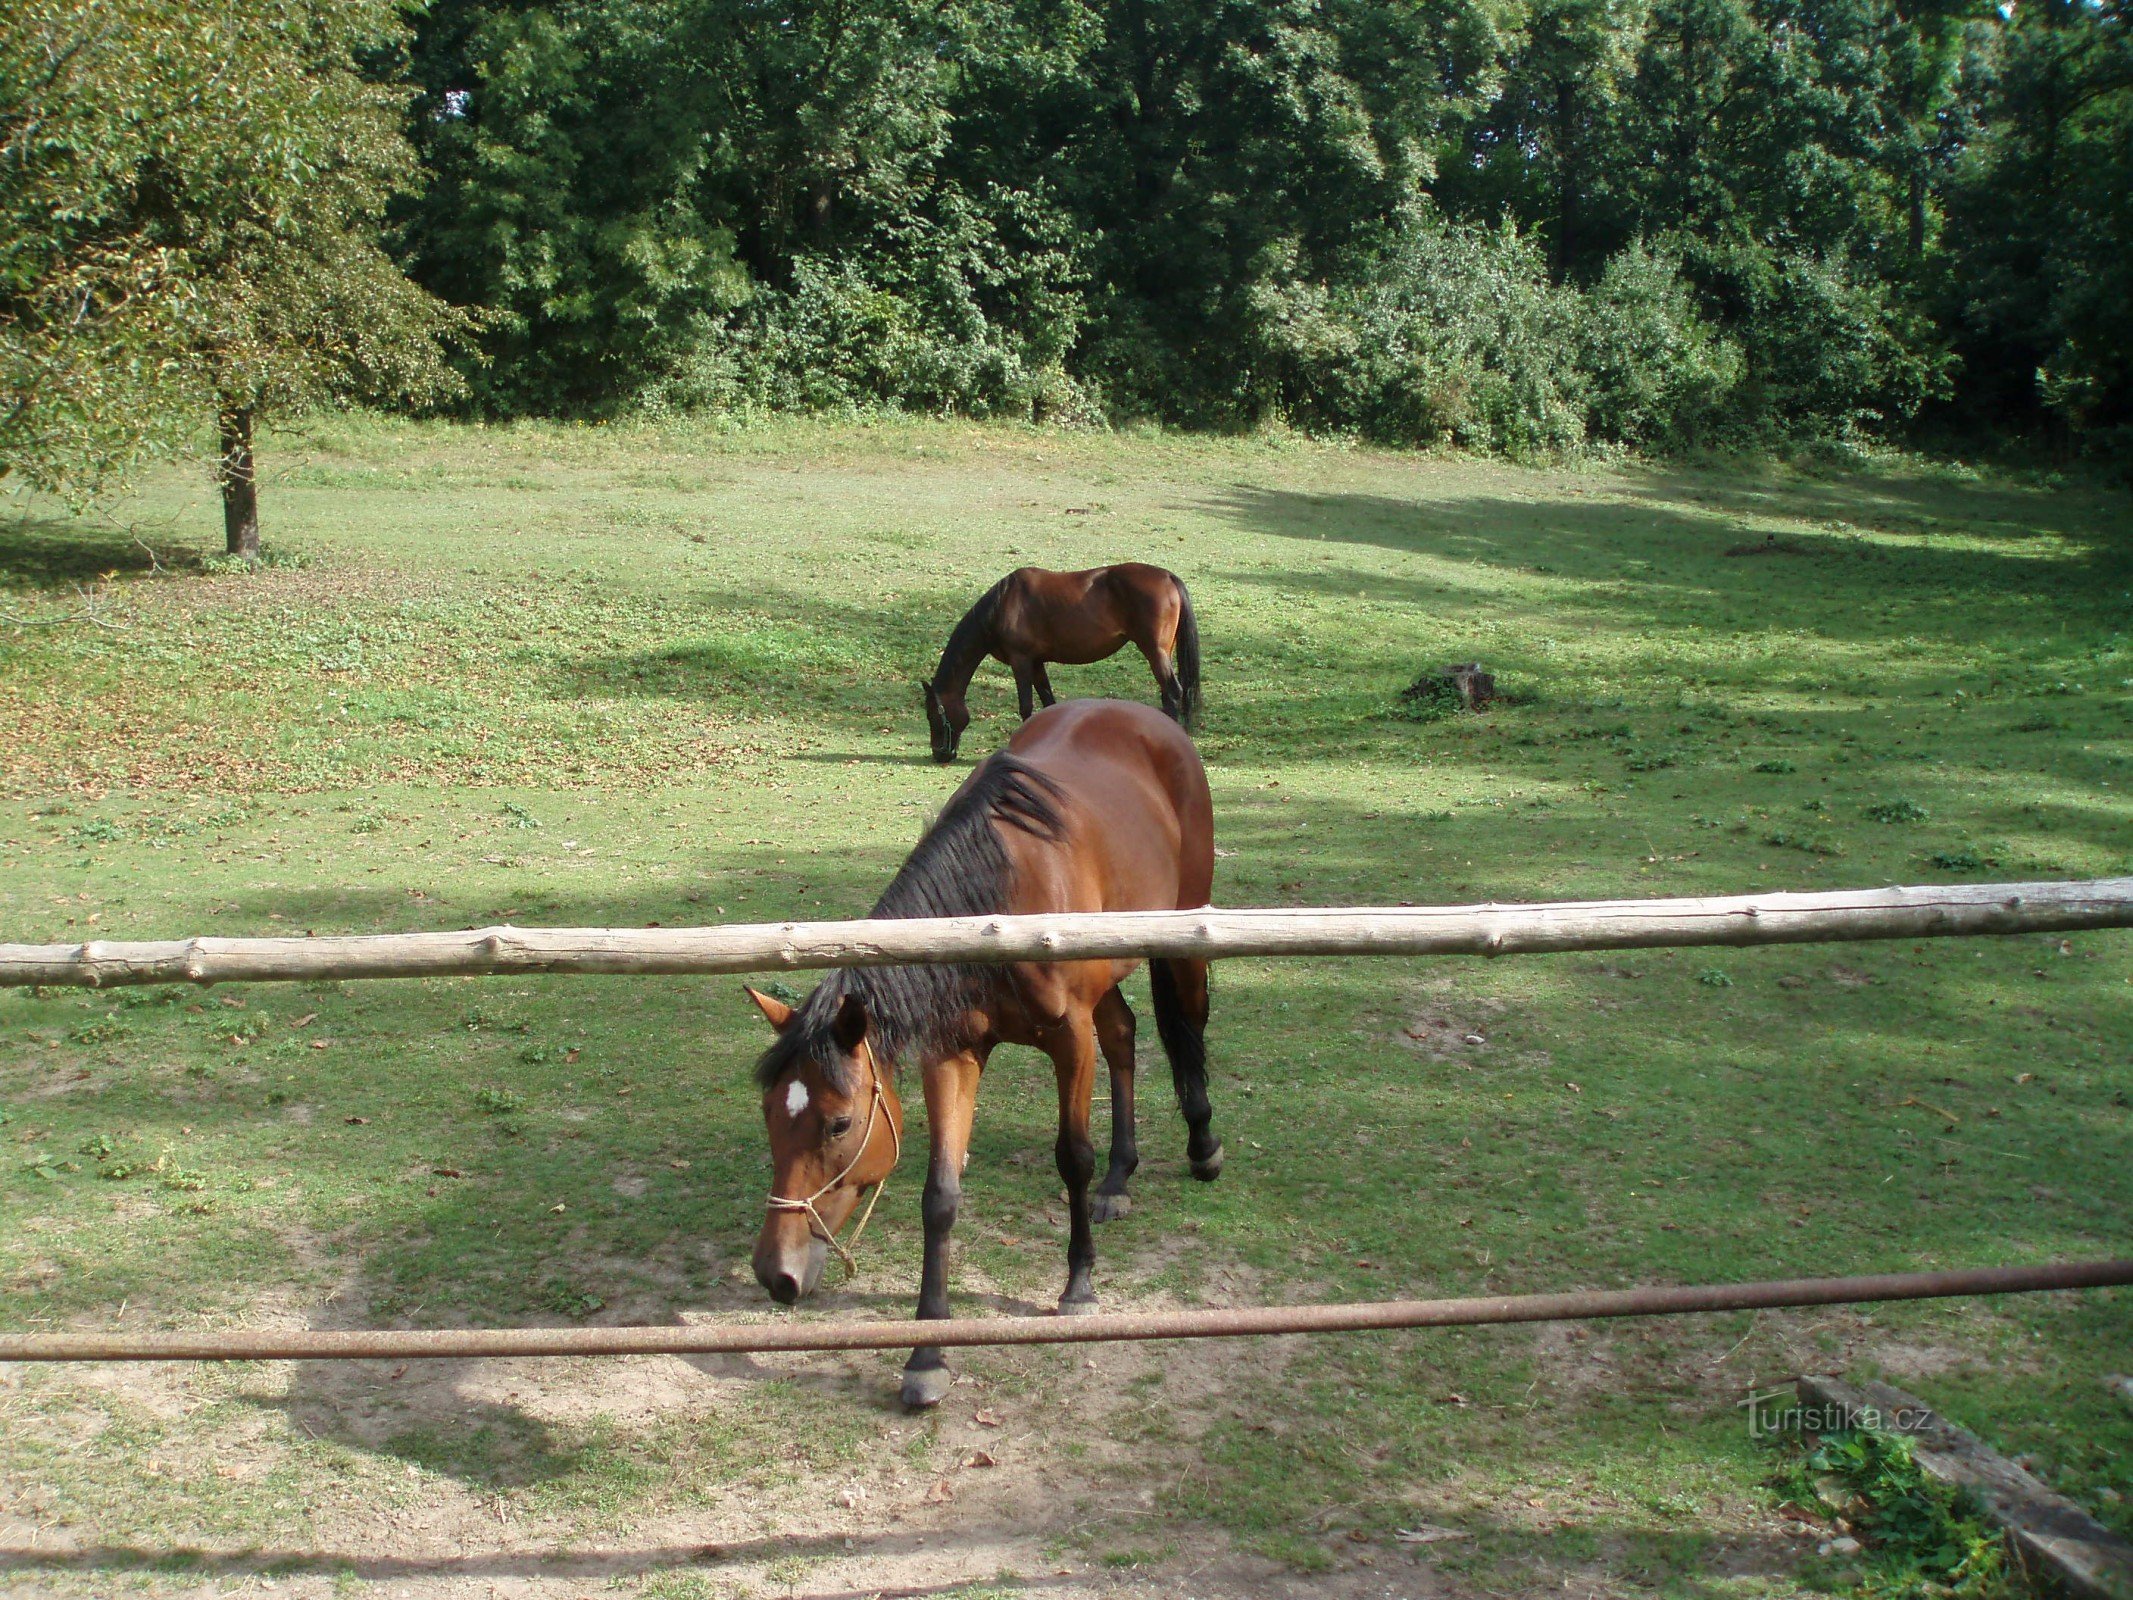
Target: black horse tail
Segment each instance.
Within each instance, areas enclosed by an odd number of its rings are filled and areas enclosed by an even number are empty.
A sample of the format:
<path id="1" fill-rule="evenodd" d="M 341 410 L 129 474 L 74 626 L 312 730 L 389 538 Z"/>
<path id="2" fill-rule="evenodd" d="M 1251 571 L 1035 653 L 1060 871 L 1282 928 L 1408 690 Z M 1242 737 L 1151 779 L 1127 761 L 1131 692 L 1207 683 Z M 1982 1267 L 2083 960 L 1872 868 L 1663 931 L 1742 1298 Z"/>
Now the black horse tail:
<path id="1" fill-rule="evenodd" d="M 1199 634 L 1192 601 L 1183 580 L 1173 577 L 1180 599 L 1180 613 L 1174 644 L 1175 667 L 1180 687 L 1181 725 L 1190 730 L 1195 722 L 1201 705 L 1201 667 Z"/>

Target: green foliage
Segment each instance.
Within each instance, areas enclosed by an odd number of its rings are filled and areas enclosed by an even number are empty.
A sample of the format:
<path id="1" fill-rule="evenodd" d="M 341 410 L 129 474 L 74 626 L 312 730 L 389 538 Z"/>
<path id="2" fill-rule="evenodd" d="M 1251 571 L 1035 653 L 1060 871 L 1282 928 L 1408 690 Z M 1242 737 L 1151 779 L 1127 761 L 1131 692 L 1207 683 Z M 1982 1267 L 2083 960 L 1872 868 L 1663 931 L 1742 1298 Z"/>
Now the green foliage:
<path id="1" fill-rule="evenodd" d="M 404 43 L 407 27 L 394 0 L 280 0 L 204 10 L 143 0 L 26 0 L 0 32 L 0 330 L 0 471 L 79 500 L 149 455 L 177 448 L 212 408 L 284 413 L 342 399 L 437 401 L 457 385 L 441 354 L 470 322 L 404 278 L 382 246 L 387 200 L 418 181 L 412 150 L 398 128 L 405 93 L 376 77 Z"/>
<path id="2" fill-rule="evenodd" d="M 1457 684 L 1448 676 L 1427 672 L 1400 692 L 1395 709 L 1397 715 L 1408 721 L 1425 723 L 1456 715 L 1466 709 L 1464 699 Z"/>
<path id="3" fill-rule="evenodd" d="M 1791 1440 L 1792 1458 L 1777 1476 L 1776 1487 L 1797 1505 L 1821 1507 L 1849 1522 L 1866 1544 L 1853 1594 L 1877 1599 L 1930 1593 L 1958 1600 L 1993 1600 L 2023 1592 L 2009 1571 L 2003 1539 L 1985 1520 L 1974 1501 L 1951 1486 L 1929 1479 L 1917 1464 L 1910 1438 L 1869 1430 L 1834 1433 L 1811 1444 Z"/>
<path id="4" fill-rule="evenodd" d="M 1993 26 L 1973 25 L 1961 69 L 1962 140 L 1945 173 L 1946 223 L 1935 278 L 1935 308 L 1962 356 L 1976 415 L 2043 419 L 2121 456 L 2133 419 L 2133 16 L 2122 6 L 2045 0 L 2007 10 Z"/>
<path id="5" fill-rule="evenodd" d="M 1889 825 L 1910 824 L 1929 820 L 1930 812 L 1909 797 L 1897 796 L 1865 806 L 1864 813 L 1869 820 Z"/>
<path id="6" fill-rule="evenodd" d="M 270 414 L 352 398 L 434 407 L 462 390 L 490 415 L 886 410 L 1087 422 L 1108 414 L 1229 428 L 1274 420 L 1401 445 L 1450 444 L 1517 455 L 1887 437 L 1914 425 L 2051 430 L 2103 452 L 2133 429 L 2133 47 L 2126 8 L 2061 0 L 1997 11 L 1937 0 L 1445 0 L 1444 4 L 1079 0 L 835 3 L 434 0 L 409 25 L 393 0 L 272 0 L 199 18 L 152 0 L 22 0 L 0 47 L 0 381 L 0 466 L 78 499 L 148 455 L 177 448 L 202 412 Z"/>
<path id="7" fill-rule="evenodd" d="M 1625 444 L 1664 448 L 1689 446 L 1719 434 L 1732 396 L 1741 384 L 1744 362 L 1738 342 L 1719 331 L 1700 308 L 1698 297 L 1683 274 L 1679 247 L 1651 249 L 1636 241 L 1609 259 L 1586 301 L 1580 362 L 1587 375 L 1588 426 L 1593 436 Z"/>
<path id="8" fill-rule="evenodd" d="M 1297 419 L 1394 443 L 1452 443 L 1518 455 L 1565 449 L 1581 443 L 1585 433 L 1575 355 L 1579 324 L 1579 297 L 1550 287 L 1536 246 L 1508 227 L 1492 230 L 1419 223 L 1409 227 L 1353 282 L 1329 290 L 1301 282 L 1264 290 L 1256 297 L 1269 366 L 1282 376 L 1275 389 Z"/>
<path id="9" fill-rule="evenodd" d="M 543 1303 L 550 1311 L 576 1319 L 586 1318 L 605 1308 L 604 1298 L 565 1281 L 554 1281 L 547 1285 L 543 1293 Z"/>

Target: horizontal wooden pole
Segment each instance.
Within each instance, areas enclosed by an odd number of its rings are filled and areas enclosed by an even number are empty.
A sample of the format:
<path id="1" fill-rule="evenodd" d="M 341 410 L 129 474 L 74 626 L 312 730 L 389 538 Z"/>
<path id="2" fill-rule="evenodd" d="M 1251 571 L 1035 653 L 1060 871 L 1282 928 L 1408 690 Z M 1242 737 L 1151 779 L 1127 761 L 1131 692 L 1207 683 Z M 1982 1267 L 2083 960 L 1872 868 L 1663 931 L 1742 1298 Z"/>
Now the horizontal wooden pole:
<path id="1" fill-rule="evenodd" d="M 847 921 L 677 928 L 549 929 L 501 926 L 452 932 L 247 938 L 205 936 L 165 941 L 0 946 L 0 986 L 247 982 L 527 974 L 718 974 L 944 961 L 988 963 L 1158 956 L 1497 955 L 1672 946 L 1731 946 L 2063 931 L 2133 926 L 2133 876 L 2088 881 L 1906 887 L 1724 897 L 1428 907 L 1250 909 Z"/>
<path id="2" fill-rule="evenodd" d="M 0 1335 L 0 1362 L 280 1359 L 382 1359 L 731 1353 L 903 1349 L 920 1340 L 938 1348 L 1348 1332 L 1665 1315 L 2078 1289 L 2133 1284 L 2133 1260 L 2107 1261 L 1707 1285 L 1653 1286 L 1531 1295 L 1051 1316 L 849 1322 L 780 1317 L 773 1321 L 546 1328 L 403 1330 L 272 1330 L 236 1328 L 188 1333 L 70 1332 Z"/>

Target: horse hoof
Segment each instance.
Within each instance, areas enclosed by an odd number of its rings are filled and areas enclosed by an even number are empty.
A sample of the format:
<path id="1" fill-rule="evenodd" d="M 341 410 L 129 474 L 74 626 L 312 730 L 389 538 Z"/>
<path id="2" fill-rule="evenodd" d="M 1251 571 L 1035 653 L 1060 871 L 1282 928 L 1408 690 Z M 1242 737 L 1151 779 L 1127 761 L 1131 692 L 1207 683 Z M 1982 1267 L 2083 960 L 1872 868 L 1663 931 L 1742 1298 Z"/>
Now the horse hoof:
<path id="1" fill-rule="evenodd" d="M 1096 1314 L 1100 1309 L 1098 1299 L 1092 1295 L 1084 1298 L 1074 1299 L 1062 1298 L 1058 1304 L 1058 1314 L 1062 1316 L 1082 1316 Z"/>
<path id="2" fill-rule="evenodd" d="M 1190 1164 L 1191 1175 L 1197 1180 L 1209 1183 L 1218 1177 L 1224 1165 L 1224 1149 L 1218 1141 L 1213 1151 L 1205 1158 L 1193 1159 Z"/>
<path id="3" fill-rule="evenodd" d="M 1121 1219 L 1128 1215 L 1131 1209 L 1130 1195 L 1124 1193 L 1114 1194 L 1099 1193 L 1092 1196 L 1091 1207 L 1092 1220 L 1098 1223 Z"/>
<path id="4" fill-rule="evenodd" d="M 946 1396 L 953 1384 L 953 1373 L 946 1365 L 928 1369 L 906 1370 L 903 1376 L 901 1394 L 902 1404 L 911 1409 L 926 1409 L 937 1405 Z"/>

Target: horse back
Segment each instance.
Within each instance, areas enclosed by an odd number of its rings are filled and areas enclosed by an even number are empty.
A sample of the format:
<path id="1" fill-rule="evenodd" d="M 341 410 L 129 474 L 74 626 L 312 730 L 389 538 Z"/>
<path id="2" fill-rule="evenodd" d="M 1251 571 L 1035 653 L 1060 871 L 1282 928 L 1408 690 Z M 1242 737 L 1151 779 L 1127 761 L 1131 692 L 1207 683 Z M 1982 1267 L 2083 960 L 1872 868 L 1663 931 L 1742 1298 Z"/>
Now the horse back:
<path id="1" fill-rule="evenodd" d="M 1031 567 L 1017 569 L 1006 581 L 995 616 L 995 653 L 1011 661 L 1015 656 L 1070 665 L 1101 661 L 1129 643 L 1167 648 L 1181 603 L 1178 581 L 1165 569 L 1139 563 L 1060 572 Z"/>
<path id="2" fill-rule="evenodd" d="M 1203 765 L 1189 737 L 1163 713 L 1137 702 L 1077 699 L 1047 709 L 1022 726 L 1007 749 L 1057 785 L 1064 827 L 1057 842 L 1016 834 L 1009 847 L 1018 853 L 1014 913 L 1190 909 L 1209 903 L 1214 859 L 1211 797 Z"/>

